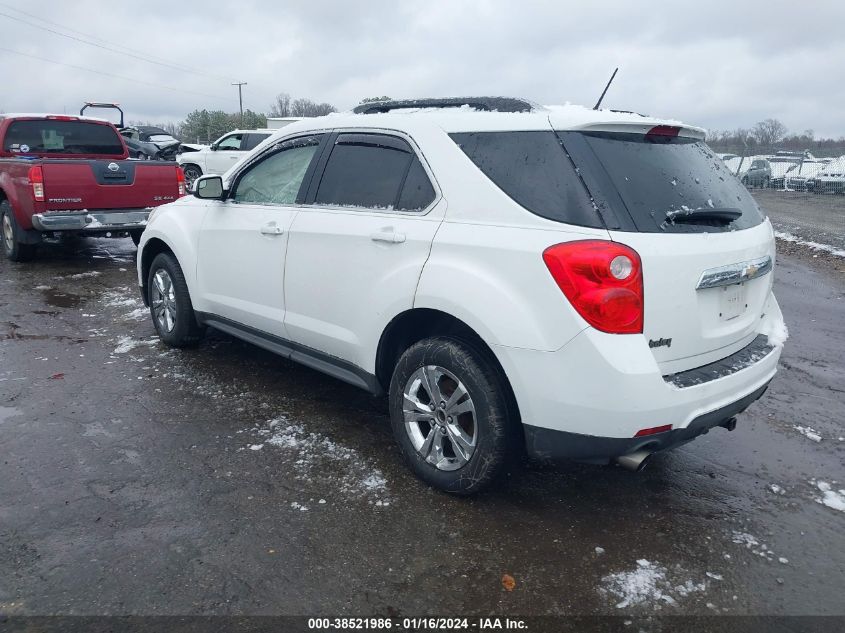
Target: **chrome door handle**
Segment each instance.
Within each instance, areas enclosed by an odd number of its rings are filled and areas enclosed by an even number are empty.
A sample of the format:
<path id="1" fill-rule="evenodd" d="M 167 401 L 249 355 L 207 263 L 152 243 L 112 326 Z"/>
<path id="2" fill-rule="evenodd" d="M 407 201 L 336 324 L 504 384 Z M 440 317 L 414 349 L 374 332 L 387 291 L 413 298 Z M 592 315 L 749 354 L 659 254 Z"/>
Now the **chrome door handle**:
<path id="1" fill-rule="evenodd" d="M 266 235 L 280 235 L 284 232 L 283 228 L 279 226 L 274 223 L 270 223 L 265 225 L 261 227 L 260 232 Z"/>
<path id="2" fill-rule="evenodd" d="M 383 229 L 371 234 L 371 240 L 379 242 L 396 243 L 401 243 L 405 242 L 406 238 L 405 234 L 396 232 L 392 229 Z"/>

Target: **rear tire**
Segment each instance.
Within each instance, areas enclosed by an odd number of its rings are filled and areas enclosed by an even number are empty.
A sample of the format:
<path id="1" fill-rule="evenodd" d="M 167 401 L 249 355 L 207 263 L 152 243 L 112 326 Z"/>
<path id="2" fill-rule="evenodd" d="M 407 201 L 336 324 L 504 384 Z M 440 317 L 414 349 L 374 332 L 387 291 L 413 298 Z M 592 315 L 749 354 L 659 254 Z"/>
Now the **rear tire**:
<path id="1" fill-rule="evenodd" d="M 22 231 L 15 218 L 11 205 L 7 200 L 3 200 L 0 204 L 0 238 L 2 241 L 3 252 L 7 259 L 17 262 L 23 262 L 30 261 L 36 255 L 37 245 L 33 244 L 26 244 L 21 242 Z"/>
<path id="2" fill-rule="evenodd" d="M 517 420 L 510 412 L 508 389 L 501 374 L 490 359 L 466 342 L 452 338 L 434 337 L 418 342 L 403 353 L 394 370 L 390 386 L 389 408 L 393 432 L 405 460 L 419 478 L 439 490 L 460 495 L 471 495 L 486 488 L 502 475 L 519 444 L 516 438 Z"/>
<path id="3" fill-rule="evenodd" d="M 191 164 L 182 165 L 182 169 L 185 175 L 186 183 L 189 190 L 191 189 L 195 180 L 202 176 L 202 170 L 197 165 Z"/>
<path id="4" fill-rule="evenodd" d="M 183 272 L 176 258 L 171 253 L 159 253 L 153 261 L 147 277 L 147 294 L 150 311 L 156 331 L 163 342 L 169 346 L 180 348 L 194 346 L 203 338 L 206 329 L 197 322 Z"/>

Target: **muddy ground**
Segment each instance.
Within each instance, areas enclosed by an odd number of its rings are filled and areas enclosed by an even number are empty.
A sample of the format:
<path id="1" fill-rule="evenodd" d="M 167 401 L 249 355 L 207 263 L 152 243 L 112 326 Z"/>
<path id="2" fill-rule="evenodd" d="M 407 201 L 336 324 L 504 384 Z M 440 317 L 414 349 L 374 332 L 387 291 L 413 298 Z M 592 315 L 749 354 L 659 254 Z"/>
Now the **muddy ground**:
<path id="1" fill-rule="evenodd" d="M 333 614 L 357 615 L 544 614 L 845 614 L 845 511 L 838 506 L 845 483 L 845 279 L 837 261 L 824 265 L 800 248 L 780 255 L 775 287 L 791 332 L 778 374 L 766 396 L 743 414 L 734 433 L 720 429 L 658 458 L 638 475 L 613 467 L 525 464 L 492 492 L 470 499 L 453 498 L 424 487 L 403 466 L 390 434 L 385 403 L 351 387 L 220 334 L 212 334 L 197 350 L 173 351 L 160 344 L 136 291 L 133 247 L 128 240 L 84 240 L 44 249 L 38 260 L 23 266 L 0 261 L 0 614 Z M 502 587 L 504 573 L 516 580 L 512 592 Z"/>

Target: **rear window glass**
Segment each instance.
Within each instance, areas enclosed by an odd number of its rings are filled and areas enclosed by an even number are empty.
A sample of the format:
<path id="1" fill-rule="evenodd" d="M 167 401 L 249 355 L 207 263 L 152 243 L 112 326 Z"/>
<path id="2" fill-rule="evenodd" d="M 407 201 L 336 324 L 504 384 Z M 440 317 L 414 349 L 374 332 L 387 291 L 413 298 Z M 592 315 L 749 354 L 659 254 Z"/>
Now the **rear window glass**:
<path id="1" fill-rule="evenodd" d="M 378 140 L 354 142 L 345 142 L 341 136 L 339 141 L 333 148 L 316 194 L 315 204 L 361 207 L 381 209 L 393 209 L 397 203 L 399 192 L 414 156 L 408 147 L 407 151 L 393 147 L 378 144 Z M 390 143 L 396 146 L 398 140 Z"/>
<path id="2" fill-rule="evenodd" d="M 427 174 L 421 164 L 418 158 L 415 157 L 412 162 L 403 186 L 401 195 L 396 206 L 397 210 L 412 211 L 420 211 L 425 209 L 434 201 L 436 194 Z"/>
<path id="3" fill-rule="evenodd" d="M 641 134 L 590 132 L 560 132 L 560 136 L 567 147 L 577 151 L 570 152 L 576 165 L 589 164 L 588 158 L 580 153 L 586 150 L 585 144 L 567 140 L 575 136 L 581 136 L 602 165 L 610 182 L 630 215 L 637 230 L 641 232 L 673 231 L 678 232 L 707 232 L 750 228 L 762 222 L 764 216 L 747 190 L 705 143 L 694 139 L 679 137 L 651 137 Z M 722 219 L 707 216 L 709 209 L 715 216 L 721 211 L 740 216 L 728 224 Z M 588 170 L 584 170 L 585 181 L 592 191 L 594 179 Z"/>
<path id="4" fill-rule="evenodd" d="M 497 186 L 512 199 L 529 211 L 544 218 L 576 225 L 601 228 L 602 222 L 569 158 L 555 133 L 550 131 L 454 133 L 450 135 L 478 168 Z"/>
<path id="5" fill-rule="evenodd" d="M 26 154 L 38 153 L 61 154 L 85 154 L 120 155 L 124 153 L 124 147 L 117 132 L 108 125 L 81 121 L 38 120 L 13 121 L 7 129 L 3 149 L 7 152 Z"/>

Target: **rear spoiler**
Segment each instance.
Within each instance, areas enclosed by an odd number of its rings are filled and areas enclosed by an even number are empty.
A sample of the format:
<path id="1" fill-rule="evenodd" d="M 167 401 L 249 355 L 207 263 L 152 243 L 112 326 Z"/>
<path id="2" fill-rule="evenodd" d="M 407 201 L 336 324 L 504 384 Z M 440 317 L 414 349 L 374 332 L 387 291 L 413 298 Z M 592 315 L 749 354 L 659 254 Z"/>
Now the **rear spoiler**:
<path id="1" fill-rule="evenodd" d="M 665 124 L 656 124 L 649 122 L 640 124 L 622 123 L 595 123 L 577 127 L 578 131 L 586 131 L 642 134 L 647 136 L 664 137 L 681 137 L 702 140 L 706 139 L 706 131 L 702 128 L 669 122 Z"/>

